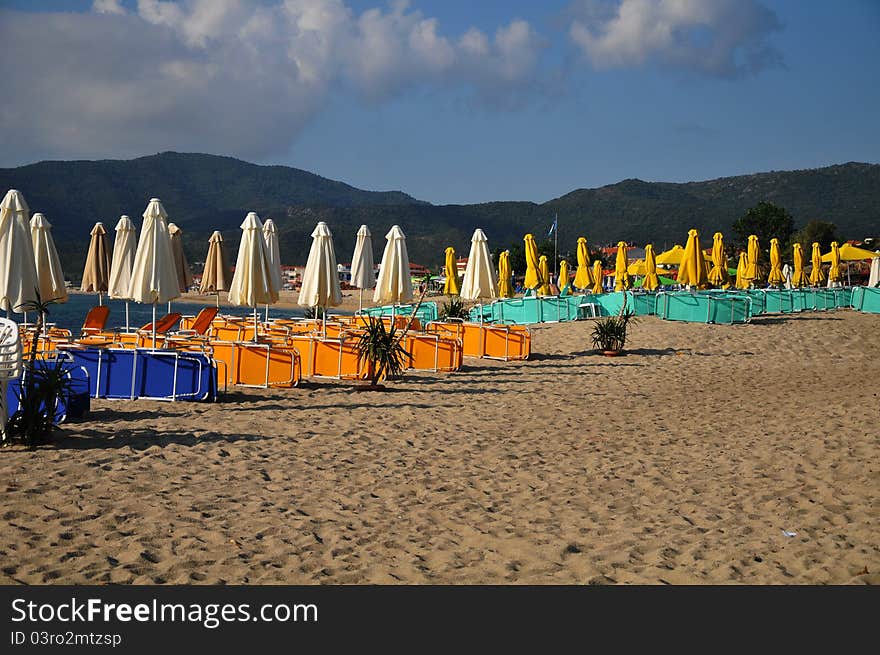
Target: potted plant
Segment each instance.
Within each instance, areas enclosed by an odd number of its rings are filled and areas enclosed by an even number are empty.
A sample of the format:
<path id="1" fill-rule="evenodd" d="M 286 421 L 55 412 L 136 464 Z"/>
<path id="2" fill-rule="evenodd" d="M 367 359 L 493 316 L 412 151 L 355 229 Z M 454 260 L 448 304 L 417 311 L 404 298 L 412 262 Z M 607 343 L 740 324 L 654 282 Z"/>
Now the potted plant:
<path id="1" fill-rule="evenodd" d="M 623 311 L 620 315 L 600 318 L 595 323 L 592 335 L 592 341 L 593 347 L 599 350 L 606 356 L 616 356 L 622 354 L 626 341 L 628 324 L 635 321 L 635 314 L 630 311 Z"/>
<path id="2" fill-rule="evenodd" d="M 397 377 L 404 371 L 408 354 L 400 344 L 400 340 L 394 325 L 387 328 L 381 318 L 369 317 L 369 323 L 363 327 L 357 343 L 358 358 L 359 362 L 365 362 L 367 366 L 366 373 L 371 383 L 364 388 L 370 390 L 385 390 L 384 385 L 379 385 L 379 380 L 388 377 Z"/>
<path id="3" fill-rule="evenodd" d="M 31 448 L 50 440 L 55 423 L 55 413 L 58 400 L 69 393 L 71 387 L 70 368 L 63 359 L 43 360 L 37 365 L 37 355 L 39 340 L 50 307 L 56 300 L 42 301 L 37 292 L 37 300 L 21 305 L 20 309 L 37 312 L 37 322 L 33 335 L 28 358 L 25 362 L 18 395 L 19 408 L 8 420 L 6 434 L 8 441 L 19 440 Z"/>
<path id="4" fill-rule="evenodd" d="M 439 320 L 448 322 L 450 319 L 457 320 L 467 320 L 471 314 L 459 296 L 450 296 L 448 301 L 445 301 L 438 311 L 438 316 Z"/>

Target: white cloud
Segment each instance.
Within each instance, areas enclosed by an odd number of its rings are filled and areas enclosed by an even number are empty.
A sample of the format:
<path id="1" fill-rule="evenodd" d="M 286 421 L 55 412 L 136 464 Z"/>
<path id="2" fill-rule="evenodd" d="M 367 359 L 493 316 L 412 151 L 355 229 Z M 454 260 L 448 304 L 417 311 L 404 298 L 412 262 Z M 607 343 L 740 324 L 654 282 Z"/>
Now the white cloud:
<path id="1" fill-rule="evenodd" d="M 128 12 L 115 0 L 94 0 L 91 13 L 32 13 L 0 10 L 0 79 L 15 89 L 0 106 L 0 133 L 5 143 L 2 165 L 45 157 L 129 156 L 168 149 L 219 152 L 257 158 L 283 153 L 307 123 L 322 109 L 333 86 L 346 87 L 372 102 L 380 102 L 415 86 L 470 88 L 480 99 L 525 92 L 534 78 L 543 43 L 528 23 L 515 20 L 489 36 L 473 27 L 458 38 L 445 36 L 437 19 L 410 8 L 405 1 L 356 13 L 342 0 L 273 0 L 259 4 L 243 0 L 141 0 Z"/>
<path id="2" fill-rule="evenodd" d="M 117 14 L 124 14 L 125 12 L 124 8 L 119 4 L 119 0 L 94 0 L 92 8 L 96 13 Z"/>
<path id="3" fill-rule="evenodd" d="M 597 68 L 613 68 L 638 66 L 657 61 L 665 65 L 723 77 L 737 77 L 781 64 L 781 54 L 766 42 L 768 35 L 782 28 L 776 14 L 755 0 L 622 0 L 618 3 L 605 0 L 584 0 L 573 5 L 569 36 Z"/>

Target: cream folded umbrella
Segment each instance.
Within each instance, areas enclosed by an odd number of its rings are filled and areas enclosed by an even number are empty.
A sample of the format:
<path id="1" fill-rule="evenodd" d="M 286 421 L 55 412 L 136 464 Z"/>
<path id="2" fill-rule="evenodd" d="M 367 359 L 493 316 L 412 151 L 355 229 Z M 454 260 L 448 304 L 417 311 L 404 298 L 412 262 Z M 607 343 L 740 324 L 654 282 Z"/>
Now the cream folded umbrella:
<path id="1" fill-rule="evenodd" d="M 874 259 L 873 257 L 870 270 L 868 283 L 867 287 L 877 287 L 880 283 L 880 257 Z"/>
<path id="2" fill-rule="evenodd" d="M 311 235 L 313 240 L 304 272 L 298 302 L 300 306 L 322 309 L 323 334 L 326 338 L 326 308 L 341 305 L 342 299 L 337 264 L 331 231 L 325 222 L 319 222 Z"/>
<path id="3" fill-rule="evenodd" d="M 180 296 L 179 284 L 172 255 L 170 238 L 168 232 L 167 215 L 159 199 L 154 197 L 149 203 L 143 215 L 143 222 L 134 261 L 128 297 L 136 302 L 153 305 L 152 340 L 154 349 L 156 344 L 156 307 L 158 303 L 166 303 Z"/>
<path id="4" fill-rule="evenodd" d="M 64 275 L 51 233 L 51 224 L 42 213 L 35 213 L 31 219 L 30 226 L 40 297 L 43 301 L 51 300 L 57 303 L 62 303 L 68 301 L 68 295 L 65 283 Z"/>
<path id="5" fill-rule="evenodd" d="M 484 232 L 478 228 L 472 235 L 470 252 L 461 285 L 460 296 L 463 300 L 477 301 L 482 305 L 483 300 L 492 300 L 498 298 L 498 289 L 493 265 L 488 247 L 488 241 Z M 482 311 L 480 311 L 480 320 L 482 324 Z"/>
<path id="6" fill-rule="evenodd" d="M 359 289 L 359 312 L 362 308 L 363 290 L 376 287 L 376 281 L 371 235 L 367 225 L 362 225 L 357 233 L 355 246 L 351 264 L 351 284 Z"/>
<path id="7" fill-rule="evenodd" d="M 27 319 L 24 306 L 37 300 L 38 281 L 29 222 L 29 209 L 23 195 L 15 189 L 10 189 L 0 203 L 0 308 L 6 310 L 8 318 L 11 312 L 25 313 L 25 322 Z"/>
<path id="8" fill-rule="evenodd" d="M 386 244 L 380 265 L 379 275 L 377 280 L 373 298 L 373 303 L 390 304 L 397 304 L 409 302 L 413 300 L 411 276 L 405 236 L 399 226 L 394 225 L 386 235 Z"/>
<path id="9" fill-rule="evenodd" d="M 98 297 L 98 304 L 102 305 L 102 294 L 107 292 L 109 288 L 109 280 L 110 264 L 106 241 L 106 231 L 102 222 L 97 222 L 92 229 L 89 247 L 82 278 L 81 291 L 88 293 L 96 293 Z"/>
<path id="10" fill-rule="evenodd" d="M 168 229 L 169 237 L 171 244 L 171 250 L 179 289 L 182 295 L 188 290 L 192 283 L 192 274 L 184 252 L 182 241 L 182 230 L 174 223 L 168 223 Z M 168 312 L 171 313 L 171 305 L 169 301 Z"/>
<path id="11" fill-rule="evenodd" d="M 269 260 L 269 269 L 274 288 L 280 293 L 282 286 L 282 277 L 279 240 L 275 223 L 272 219 L 267 219 L 263 225 L 263 237 L 267 248 L 267 252 Z M 266 320 L 268 323 L 269 317 L 269 303 L 266 306 Z"/>
<path id="12" fill-rule="evenodd" d="M 116 234 L 110 269 L 108 296 L 113 299 L 125 300 L 125 328 L 127 332 L 130 328 L 129 317 L 129 296 L 136 246 L 135 226 L 128 215 L 122 215 L 115 228 Z"/>
<path id="13" fill-rule="evenodd" d="M 272 304 L 278 301 L 278 289 L 274 288 L 269 265 L 269 257 L 262 231 L 263 226 L 256 212 L 249 212 L 241 225 L 242 233 L 235 270 L 227 298 L 231 304 L 238 306 L 247 306 L 253 308 L 254 324 L 254 341 L 257 341 L 257 305 Z"/>
<path id="14" fill-rule="evenodd" d="M 217 297 L 217 306 L 219 309 L 219 298 L 220 292 L 229 290 L 232 277 L 221 233 L 215 230 L 209 240 L 209 245 L 199 291 L 203 293 L 215 293 Z"/>

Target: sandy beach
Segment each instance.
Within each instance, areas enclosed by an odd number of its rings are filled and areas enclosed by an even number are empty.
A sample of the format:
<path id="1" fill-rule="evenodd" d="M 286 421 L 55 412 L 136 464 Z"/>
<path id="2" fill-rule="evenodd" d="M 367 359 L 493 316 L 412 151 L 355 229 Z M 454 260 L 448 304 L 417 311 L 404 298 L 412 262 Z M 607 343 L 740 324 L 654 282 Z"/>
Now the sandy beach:
<path id="1" fill-rule="evenodd" d="M 413 374 L 383 393 L 354 393 L 349 383 L 321 381 L 290 390 L 231 389 L 219 404 L 95 401 L 88 420 L 63 426 L 55 445 L 32 452 L 16 447 L 0 450 L 0 474 L 4 489 L 0 582 L 35 584 L 131 583 L 158 584 L 232 583 L 237 584 L 492 583 L 515 584 L 698 583 L 843 584 L 880 583 L 880 463 L 877 368 L 880 358 L 880 316 L 840 311 L 787 317 L 761 317 L 739 326 L 668 323 L 649 316 L 633 326 L 626 357 L 606 358 L 591 352 L 589 321 L 533 327 L 533 358 L 520 363 L 470 359 L 458 374 Z"/>

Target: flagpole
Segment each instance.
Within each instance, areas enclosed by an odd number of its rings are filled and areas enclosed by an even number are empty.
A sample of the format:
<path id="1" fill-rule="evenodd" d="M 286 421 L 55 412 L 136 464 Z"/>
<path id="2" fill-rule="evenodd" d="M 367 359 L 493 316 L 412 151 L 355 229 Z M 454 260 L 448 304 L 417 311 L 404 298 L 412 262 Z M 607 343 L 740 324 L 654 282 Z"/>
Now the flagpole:
<path id="1" fill-rule="evenodd" d="M 557 255 L 558 245 L 558 213 L 555 213 L 554 224 L 554 278 L 557 273 L 558 253 Z"/>

